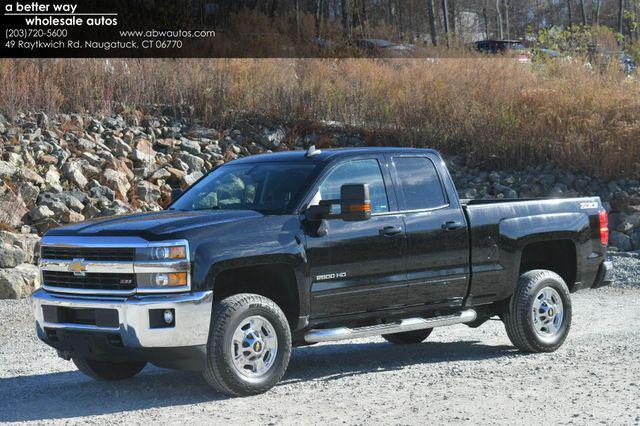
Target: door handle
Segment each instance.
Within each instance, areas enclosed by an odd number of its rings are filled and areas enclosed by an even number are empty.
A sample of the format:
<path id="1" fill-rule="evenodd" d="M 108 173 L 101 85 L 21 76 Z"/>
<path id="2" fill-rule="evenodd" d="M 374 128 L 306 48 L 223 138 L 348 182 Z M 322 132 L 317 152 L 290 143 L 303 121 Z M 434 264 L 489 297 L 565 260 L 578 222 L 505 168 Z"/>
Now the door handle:
<path id="1" fill-rule="evenodd" d="M 399 234 L 402 233 L 402 227 L 397 225 L 393 226 L 386 226 L 380 229 L 379 231 L 380 235 L 385 236 L 394 236 Z"/>
<path id="2" fill-rule="evenodd" d="M 464 226 L 463 223 L 455 221 L 448 221 L 443 224 L 442 225 L 442 230 L 445 231 L 456 230 L 461 228 Z"/>

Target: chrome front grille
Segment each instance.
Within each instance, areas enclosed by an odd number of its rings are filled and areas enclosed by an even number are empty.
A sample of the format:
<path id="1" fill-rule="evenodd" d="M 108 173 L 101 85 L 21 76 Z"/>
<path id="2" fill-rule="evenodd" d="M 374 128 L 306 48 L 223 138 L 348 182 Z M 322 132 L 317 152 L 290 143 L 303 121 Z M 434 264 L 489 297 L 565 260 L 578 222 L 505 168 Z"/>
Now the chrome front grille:
<path id="1" fill-rule="evenodd" d="M 122 261 L 133 262 L 135 259 L 135 248 L 121 248 L 99 247 L 71 247 L 49 246 L 42 246 L 41 257 L 45 259 L 66 260 L 81 258 L 85 260 L 102 261 Z"/>
<path id="2" fill-rule="evenodd" d="M 43 288 L 49 292 L 73 294 L 126 296 L 138 293 L 175 293 L 191 290 L 190 261 L 187 240 L 148 241 L 139 237 L 75 236 L 45 236 L 41 243 L 40 268 Z M 150 260 L 142 255 L 137 256 L 138 251 L 145 253 L 151 248 L 173 246 L 177 245 L 186 246 L 186 258 L 165 260 Z M 157 285 L 158 274 L 166 282 L 166 274 L 186 273 L 186 285 L 167 286 Z"/>
<path id="3" fill-rule="evenodd" d="M 43 271 L 42 276 L 43 281 L 48 287 L 81 289 L 92 290 L 115 290 L 119 291 L 126 290 L 130 291 L 136 289 L 136 278 L 135 274 L 103 273 L 87 273 L 81 276 L 78 276 L 71 272 Z"/>

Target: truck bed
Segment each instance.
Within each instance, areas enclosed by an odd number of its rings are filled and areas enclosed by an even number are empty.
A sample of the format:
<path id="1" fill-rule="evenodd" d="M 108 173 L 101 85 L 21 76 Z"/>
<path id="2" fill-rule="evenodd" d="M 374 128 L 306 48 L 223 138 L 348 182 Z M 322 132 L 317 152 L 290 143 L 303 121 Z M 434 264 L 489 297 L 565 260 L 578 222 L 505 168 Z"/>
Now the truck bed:
<path id="1" fill-rule="evenodd" d="M 607 249 L 600 244 L 598 214 L 604 209 L 598 197 L 557 199 L 548 198 L 516 199 L 460 200 L 469 226 L 471 279 L 468 303 L 475 304 L 489 303 L 511 295 L 513 290 L 511 286 L 516 282 L 522 268 L 521 259 L 526 250 L 536 248 L 544 255 L 549 255 L 557 259 L 559 271 L 569 263 L 567 259 L 574 259 L 574 276 L 567 274 L 566 279 L 573 291 L 592 286 Z M 563 249 L 551 253 L 544 246 L 550 242 L 560 243 Z M 559 244 L 554 244 L 556 251 Z"/>

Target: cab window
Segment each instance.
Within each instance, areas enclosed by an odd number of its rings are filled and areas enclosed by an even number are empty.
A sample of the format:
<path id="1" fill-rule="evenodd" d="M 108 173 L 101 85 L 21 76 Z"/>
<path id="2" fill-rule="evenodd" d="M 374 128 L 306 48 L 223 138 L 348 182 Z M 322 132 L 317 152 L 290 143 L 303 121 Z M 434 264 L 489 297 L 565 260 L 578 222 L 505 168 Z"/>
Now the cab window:
<path id="1" fill-rule="evenodd" d="M 432 161 L 424 157 L 394 157 L 393 160 L 395 167 L 403 200 L 403 204 L 402 208 L 405 210 L 414 210 L 431 209 L 445 206 L 447 204 L 435 166 Z"/>
<path id="2" fill-rule="evenodd" d="M 316 205 L 322 200 L 335 200 L 340 198 L 340 194 L 341 186 L 345 184 L 368 184 L 370 193 L 372 213 L 383 213 L 389 211 L 389 205 L 385 185 L 379 163 L 376 159 L 366 159 L 350 161 L 339 165 L 334 169 L 330 173 L 324 180 L 310 205 Z M 340 206 L 334 205 L 331 212 L 335 214 L 339 213 Z"/>

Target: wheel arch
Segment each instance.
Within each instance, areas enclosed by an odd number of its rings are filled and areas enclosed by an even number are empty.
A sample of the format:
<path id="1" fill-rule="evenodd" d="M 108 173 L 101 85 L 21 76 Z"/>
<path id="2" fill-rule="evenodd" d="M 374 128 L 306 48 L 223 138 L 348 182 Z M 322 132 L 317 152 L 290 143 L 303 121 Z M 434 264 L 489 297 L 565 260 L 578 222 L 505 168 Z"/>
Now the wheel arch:
<path id="1" fill-rule="evenodd" d="M 520 258 L 518 272 L 518 276 L 526 272 L 537 269 L 549 270 L 555 272 L 563 279 L 571 291 L 576 283 L 578 267 L 577 245 L 573 239 L 565 238 L 544 240 L 530 242 L 522 247 L 520 254 Z"/>
<path id="2" fill-rule="evenodd" d="M 283 311 L 292 330 L 297 329 L 302 309 L 298 273 L 292 264 L 282 259 L 270 259 L 270 261 L 248 262 L 227 262 L 223 265 L 216 265 L 209 274 L 208 286 L 213 292 L 213 298 L 215 302 L 236 294 L 245 293 L 251 293 L 263 296 L 275 302 Z"/>

